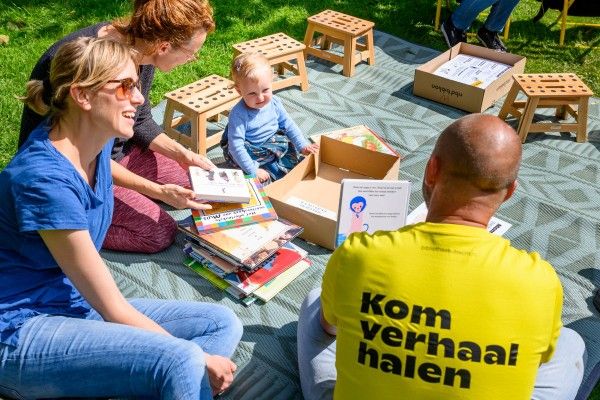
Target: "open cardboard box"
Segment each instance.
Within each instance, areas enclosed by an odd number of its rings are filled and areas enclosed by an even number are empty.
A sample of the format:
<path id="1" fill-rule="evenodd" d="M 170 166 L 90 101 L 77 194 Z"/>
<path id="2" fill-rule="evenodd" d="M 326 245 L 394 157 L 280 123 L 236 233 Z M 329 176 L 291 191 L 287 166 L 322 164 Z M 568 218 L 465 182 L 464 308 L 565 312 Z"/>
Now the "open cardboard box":
<path id="1" fill-rule="evenodd" d="M 498 52 L 491 49 L 465 43 L 459 43 L 447 51 L 416 69 L 414 79 L 413 94 L 470 112 L 481 112 L 492 106 L 494 102 L 505 95 L 509 90 L 512 84 L 512 75 L 523 73 L 525 68 L 526 58 L 514 54 Z M 493 82 L 484 89 L 451 80 L 433 74 L 441 65 L 457 56 L 459 54 L 464 54 L 495 61 L 512 66 Z"/>
<path id="2" fill-rule="evenodd" d="M 284 177 L 266 186 L 265 190 L 279 216 L 303 227 L 304 231 L 301 237 L 308 241 L 333 250 L 335 246 L 336 224 L 339 203 L 341 180 L 345 178 L 362 179 L 382 179 L 391 180 L 398 179 L 400 156 L 373 151 L 358 146 L 333 139 L 323 135 L 320 139 L 320 149 L 317 155 L 310 154 Z"/>

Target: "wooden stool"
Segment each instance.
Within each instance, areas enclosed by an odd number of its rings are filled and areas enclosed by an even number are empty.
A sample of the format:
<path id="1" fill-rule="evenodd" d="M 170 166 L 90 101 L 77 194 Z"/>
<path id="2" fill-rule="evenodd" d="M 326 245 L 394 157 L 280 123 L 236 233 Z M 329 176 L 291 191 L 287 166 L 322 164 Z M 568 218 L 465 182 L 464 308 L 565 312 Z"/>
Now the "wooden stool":
<path id="1" fill-rule="evenodd" d="M 218 132 L 207 138 L 207 120 L 227 113 L 241 98 L 233 87 L 233 82 L 218 75 L 211 75 L 203 79 L 199 80 L 181 88 L 165 94 L 167 101 L 163 125 L 166 134 L 183 145 L 204 156 L 209 148 L 220 143 L 223 131 Z M 191 136 L 189 137 L 174 128 L 188 121 L 191 121 Z M 182 116 L 174 117 L 175 111 L 181 112 Z"/>
<path id="2" fill-rule="evenodd" d="M 343 75 L 350 78 L 354 73 L 355 65 L 364 60 L 368 60 L 369 65 L 375 65 L 373 31 L 374 23 L 331 10 L 326 10 L 308 18 L 308 25 L 304 40 L 306 47 L 305 53 L 320 58 L 343 65 Z M 344 46 L 344 57 L 329 52 L 331 41 Z M 361 44 L 356 41 L 365 35 L 367 44 Z M 313 41 L 314 32 L 321 32 L 321 36 Z M 315 44 L 321 48 L 314 48 Z"/>
<path id="3" fill-rule="evenodd" d="M 234 51 L 234 57 L 244 52 L 249 52 L 253 51 L 258 52 L 265 56 L 269 61 L 270 65 L 276 68 L 278 74 L 283 76 L 286 69 L 292 72 L 293 76 L 273 81 L 273 90 L 277 90 L 286 87 L 294 85 L 299 85 L 303 91 L 308 90 L 309 85 L 304 56 L 305 45 L 302 43 L 282 33 L 275 34 L 244 42 L 233 45 Z M 296 65 L 289 62 L 294 60 Z"/>
<path id="4" fill-rule="evenodd" d="M 517 132 L 520 138 L 524 143 L 529 132 L 547 132 L 551 131 L 566 132 L 576 132 L 576 142 L 587 142 L 587 124 L 588 102 L 593 93 L 574 73 L 556 73 L 554 74 L 517 74 L 513 75 L 514 82 L 499 113 L 499 118 L 505 119 L 509 113 L 518 118 L 519 122 Z M 555 116 L 564 121 L 568 113 L 575 119 L 576 123 L 532 123 L 536 108 L 556 108 Z M 524 101 L 515 101 L 519 91 L 523 91 L 528 98 Z"/>

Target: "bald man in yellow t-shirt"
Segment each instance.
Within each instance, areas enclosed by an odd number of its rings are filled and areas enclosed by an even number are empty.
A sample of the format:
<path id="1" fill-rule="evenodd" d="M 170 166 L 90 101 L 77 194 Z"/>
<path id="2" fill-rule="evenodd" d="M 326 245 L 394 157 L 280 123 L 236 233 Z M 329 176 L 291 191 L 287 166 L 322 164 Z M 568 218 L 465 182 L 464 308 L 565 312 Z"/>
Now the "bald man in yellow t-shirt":
<path id="1" fill-rule="evenodd" d="M 521 155 L 521 144 L 513 129 L 495 116 L 476 114 L 460 118 L 441 133 L 425 170 L 423 192 L 429 210 L 426 222 L 405 227 L 397 231 L 353 234 L 333 254 L 326 268 L 320 295 L 318 290 L 311 292 L 302 306 L 298 329 L 298 357 L 303 393 L 307 399 L 444 399 L 574 399 L 583 376 L 585 347 L 579 335 L 561 325 L 562 287 L 554 269 L 537 254 L 513 248 L 508 240 L 487 232 L 486 227 L 499 206 L 514 194 Z"/>

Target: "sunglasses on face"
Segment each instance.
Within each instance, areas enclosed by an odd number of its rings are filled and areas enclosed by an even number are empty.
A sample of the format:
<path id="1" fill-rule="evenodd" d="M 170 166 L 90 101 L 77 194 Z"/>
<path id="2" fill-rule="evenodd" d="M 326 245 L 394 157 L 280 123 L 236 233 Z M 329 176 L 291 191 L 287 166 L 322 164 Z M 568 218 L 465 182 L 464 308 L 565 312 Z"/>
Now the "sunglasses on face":
<path id="1" fill-rule="evenodd" d="M 141 92 L 141 86 L 139 80 L 135 80 L 131 78 L 125 78 L 118 80 L 110 80 L 106 83 L 120 83 L 120 85 L 117 89 L 116 94 L 118 98 L 122 100 L 127 99 L 132 99 L 134 89 L 137 88 L 137 90 Z"/>

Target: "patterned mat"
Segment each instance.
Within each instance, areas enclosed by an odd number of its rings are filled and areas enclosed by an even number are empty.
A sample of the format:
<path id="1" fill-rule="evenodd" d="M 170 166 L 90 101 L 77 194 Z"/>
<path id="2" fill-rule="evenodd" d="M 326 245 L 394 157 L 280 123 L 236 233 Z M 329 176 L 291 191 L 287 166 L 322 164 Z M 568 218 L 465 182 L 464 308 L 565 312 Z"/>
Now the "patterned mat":
<path id="1" fill-rule="evenodd" d="M 530 135 L 525 146 L 518 191 L 499 211 L 498 216 L 514 225 L 505 235 L 517 247 L 537 251 L 556 267 L 565 288 L 564 323 L 581 333 L 586 341 L 589 357 L 586 378 L 600 358 L 600 321 L 591 301 L 594 289 L 600 285 L 600 100 L 592 99 L 590 107 L 589 143 L 577 144 L 572 137 L 558 135 Z M 352 78 L 342 77 L 340 66 L 313 60 L 308 61 L 310 88 L 306 93 L 292 88 L 278 93 L 291 115 L 306 135 L 364 123 L 380 134 L 404 156 L 400 166 L 400 178 L 414 181 L 410 205 L 412 210 L 423 201 L 420 192 L 422 173 L 438 133 L 453 120 L 464 115 L 462 111 L 412 96 L 414 68 L 438 55 L 436 51 L 415 45 L 381 32 L 375 32 L 376 66 L 360 64 Z M 309 252 L 313 266 L 267 304 L 240 305 L 183 266 L 182 237 L 178 237 L 176 243 L 167 250 L 155 255 L 122 254 L 106 251 L 102 253 L 125 296 L 187 299 L 218 302 L 234 309 L 244 323 L 244 335 L 234 358 L 239 367 L 234 384 L 224 399 L 301 399 L 297 370 L 296 331 L 299 306 L 307 292 L 321 283 L 321 277 L 330 252 L 301 240 L 294 242 Z M 162 121 L 163 103 L 154 109 L 156 120 Z M 172 214 L 181 219 L 187 215 L 187 211 L 177 211 Z M 218 148 L 208 154 L 217 160 L 220 156 Z M 487 111 L 496 115 L 499 110 L 497 106 Z"/>

